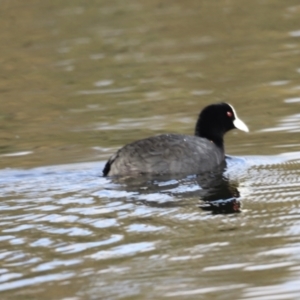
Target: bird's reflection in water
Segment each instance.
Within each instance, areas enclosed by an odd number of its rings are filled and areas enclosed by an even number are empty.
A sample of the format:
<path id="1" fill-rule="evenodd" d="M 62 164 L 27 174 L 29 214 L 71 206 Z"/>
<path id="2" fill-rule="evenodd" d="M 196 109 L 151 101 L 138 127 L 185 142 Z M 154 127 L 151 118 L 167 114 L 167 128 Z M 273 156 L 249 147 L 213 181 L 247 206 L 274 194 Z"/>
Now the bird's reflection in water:
<path id="1" fill-rule="evenodd" d="M 134 196 L 127 201 L 133 201 L 138 204 L 142 204 L 157 207 L 172 207 L 190 205 L 190 199 L 200 199 L 201 203 L 200 208 L 215 213 L 231 213 L 240 212 L 240 203 L 238 199 L 240 196 L 238 189 L 238 183 L 230 181 L 224 174 L 225 164 L 212 171 L 203 174 L 186 176 L 182 175 L 166 175 L 160 176 L 146 175 L 142 175 L 135 177 L 130 176 L 117 178 L 112 177 L 111 180 L 115 183 L 119 189 L 124 189 L 128 192 L 134 193 Z"/>

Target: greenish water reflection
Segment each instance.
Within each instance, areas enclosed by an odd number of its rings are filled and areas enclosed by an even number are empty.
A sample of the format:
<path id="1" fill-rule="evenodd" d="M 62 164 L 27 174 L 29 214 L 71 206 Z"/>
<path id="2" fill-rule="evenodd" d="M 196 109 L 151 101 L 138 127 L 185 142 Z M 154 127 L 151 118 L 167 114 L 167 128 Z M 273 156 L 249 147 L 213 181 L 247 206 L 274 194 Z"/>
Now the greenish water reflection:
<path id="1" fill-rule="evenodd" d="M 281 145 L 296 143 L 296 147 L 289 147 L 288 151 L 297 149 L 296 135 L 285 132 L 278 137 L 278 133 L 260 133 L 262 129 L 276 126 L 278 119 L 294 113 L 297 103 L 285 103 L 284 99 L 298 96 L 299 68 L 298 62 L 299 50 L 298 28 L 295 23 L 299 15 L 298 1 L 221 1 L 217 2 L 196 1 L 164 3 L 156 1 L 124 3 L 120 1 L 67 2 L 53 1 L 49 3 L 10 1 L 3 6 L 0 27 L 1 51 L 3 76 L 0 82 L 1 98 L 0 117 L 1 151 L 4 155 L 26 151 L 31 151 L 30 155 L 19 157 L 1 156 L 1 167 L 13 166 L 24 167 L 107 158 L 114 148 L 136 139 L 163 132 L 192 133 L 196 116 L 203 106 L 209 103 L 225 100 L 233 104 L 252 130 L 249 135 L 236 137 L 231 134 L 227 138 L 227 149 L 230 154 L 275 154 L 285 150 L 271 147 L 279 141 Z"/>

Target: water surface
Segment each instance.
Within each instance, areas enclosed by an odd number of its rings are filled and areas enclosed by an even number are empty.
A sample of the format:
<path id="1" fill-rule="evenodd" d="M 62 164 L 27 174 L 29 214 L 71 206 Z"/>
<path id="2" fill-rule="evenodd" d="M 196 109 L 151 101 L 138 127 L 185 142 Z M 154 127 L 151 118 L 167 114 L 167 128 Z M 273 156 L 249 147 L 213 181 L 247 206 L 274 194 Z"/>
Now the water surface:
<path id="1" fill-rule="evenodd" d="M 300 222 L 299 205 L 300 187 L 299 180 L 300 154 L 299 149 L 300 33 L 300 7 L 298 1 L 206 1 L 138 2 L 106 1 L 44 2 L 14 0 L 2 3 L 0 26 L 2 76 L 0 82 L 0 140 L 1 240 L 0 294 L 2 299 L 199 299 L 299 299 L 299 242 Z M 145 178 L 117 180 L 101 177 L 104 163 L 115 150 L 126 143 L 148 136 L 168 132 L 192 134 L 198 113 L 206 104 L 225 100 L 234 106 L 239 116 L 250 127 L 250 133 L 231 131 L 226 137 L 227 168 L 224 173 L 180 178 Z M 242 205 L 241 212 L 234 214 L 214 214 L 199 208 L 203 201 L 227 198 L 237 196 Z"/>

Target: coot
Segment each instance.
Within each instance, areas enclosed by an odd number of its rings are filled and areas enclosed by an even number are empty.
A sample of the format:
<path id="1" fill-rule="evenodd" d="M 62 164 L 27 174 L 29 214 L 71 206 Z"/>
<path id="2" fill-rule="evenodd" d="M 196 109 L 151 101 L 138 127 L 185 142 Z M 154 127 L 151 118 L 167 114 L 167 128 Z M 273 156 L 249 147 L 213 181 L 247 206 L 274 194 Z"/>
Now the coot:
<path id="1" fill-rule="evenodd" d="M 142 174 L 158 175 L 169 174 L 198 174 L 212 170 L 221 164 L 225 162 L 224 145 L 223 136 L 228 131 L 235 128 L 248 132 L 248 127 L 238 117 L 234 109 L 230 104 L 224 103 L 217 103 L 205 107 L 200 113 L 196 124 L 194 136 L 179 134 L 163 134 L 136 141 L 126 145 L 120 149 L 110 157 L 103 170 L 103 176 L 129 175 L 132 176 Z"/>

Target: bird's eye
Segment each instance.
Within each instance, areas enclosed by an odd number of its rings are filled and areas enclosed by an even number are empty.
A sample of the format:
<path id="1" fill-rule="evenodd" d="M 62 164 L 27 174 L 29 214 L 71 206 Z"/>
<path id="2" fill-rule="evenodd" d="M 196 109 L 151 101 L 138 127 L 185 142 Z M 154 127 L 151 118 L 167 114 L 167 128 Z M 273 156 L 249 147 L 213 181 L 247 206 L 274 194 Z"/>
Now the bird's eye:
<path id="1" fill-rule="evenodd" d="M 227 116 L 231 118 L 233 116 L 232 112 L 228 111 L 227 112 Z"/>

